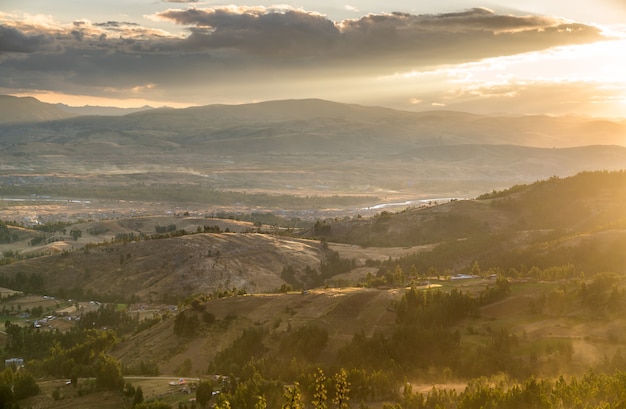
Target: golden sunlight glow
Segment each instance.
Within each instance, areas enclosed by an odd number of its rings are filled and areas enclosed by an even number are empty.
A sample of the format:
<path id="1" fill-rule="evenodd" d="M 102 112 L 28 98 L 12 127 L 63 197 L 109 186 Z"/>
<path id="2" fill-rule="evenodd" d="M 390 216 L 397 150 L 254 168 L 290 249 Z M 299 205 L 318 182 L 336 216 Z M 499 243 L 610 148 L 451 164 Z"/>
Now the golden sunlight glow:
<path id="1" fill-rule="evenodd" d="M 146 106 L 159 107 L 166 106 L 174 108 L 186 108 L 194 105 L 193 104 L 181 103 L 169 101 L 159 101 L 136 98 L 123 99 L 92 96 L 76 95 L 51 92 L 29 92 L 27 93 L 12 93 L 11 95 L 18 97 L 33 97 L 43 102 L 54 104 L 61 103 L 71 106 L 77 107 L 84 106 L 106 106 L 124 108 L 136 108 Z"/>
<path id="2" fill-rule="evenodd" d="M 378 78 L 389 86 L 413 88 L 417 91 L 407 102 L 415 107 L 414 101 L 424 99 L 423 95 L 431 91 L 429 84 L 444 82 L 448 84 L 448 91 L 439 95 L 438 99 L 430 103 L 434 106 L 444 104 L 451 107 L 459 104 L 459 109 L 467 109 L 470 101 L 482 101 L 489 99 L 506 98 L 508 103 L 525 98 L 525 105 L 532 105 L 531 96 L 536 102 L 537 108 L 542 104 L 544 95 L 562 107 L 560 114 L 570 113 L 566 109 L 581 109 L 589 115 L 598 116 L 623 117 L 626 104 L 626 56 L 623 52 L 626 48 L 626 32 L 612 32 L 615 39 L 591 44 L 557 47 L 542 51 L 502 57 L 490 58 L 477 62 L 436 67 L 431 70 L 406 72 Z"/>

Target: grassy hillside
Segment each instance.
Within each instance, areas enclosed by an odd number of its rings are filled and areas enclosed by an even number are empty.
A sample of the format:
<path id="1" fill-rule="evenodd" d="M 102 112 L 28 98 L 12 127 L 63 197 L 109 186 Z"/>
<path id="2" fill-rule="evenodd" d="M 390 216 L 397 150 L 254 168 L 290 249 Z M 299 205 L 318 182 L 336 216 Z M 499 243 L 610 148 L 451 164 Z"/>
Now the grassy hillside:
<path id="1" fill-rule="evenodd" d="M 267 354 L 280 354 L 278 340 L 288 332 L 310 325 L 315 325 L 328 331 L 329 339 L 316 358 L 321 363 L 332 362 L 339 349 L 349 342 L 354 334 L 361 331 L 369 335 L 377 331 L 390 332 L 395 321 L 395 315 L 389 308 L 398 296 L 397 291 L 363 290 L 311 290 L 305 294 L 297 293 L 258 295 L 250 295 L 210 300 L 195 310 L 191 309 L 184 312 L 186 317 L 197 316 L 198 322 L 192 337 L 175 336 L 175 321 L 173 317 L 150 329 L 130 338 L 116 348 L 113 353 L 129 366 L 142 361 L 157 361 L 162 373 L 183 375 L 180 368 L 186 358 L 193 357 L 191 375 L 207 372 L 210 364 L 219 352 L 225 349 L 248 328 L 263 328 L 270 331 L 266 339 Z M 210 312 L 215 320 L 208 324 L 202 320 L 203 311 Z"/>
<path id="2" fill-rule="evenodd" d="M 164 374 L 186 375 L 180 371 L 186 357 L 194 357 L 190 376 L 206 373 L 219 352 L 227 348 L 245 329 L 254 328 L 267 330 L 263 336 L 264 356 L 289 362 L 290 354 L 280 350 L 280 340 L 299 329 L 312 325 L 327 331 L 328 339 L 310 364 L 328 365 L 336 362 L 339 351 L 351 342 L 355 335 L 392 337 L 398 325 L 396 306 L 405 293 L 404 289 L 329 289 L 311 291 L 305 294 L 252 295 L 211 300 L 184 312 L 185 317 L 197 316 L 197 325 L 192 336 L 175 336 L 175 318 L 171 317 L 150 329 L 127 339 L 114 350 L 114 355 L 130 365 L 143 361 L 156 361 Z M 493 342 L 499 331 L 506 331 L 515 341 L 507 352 L 513 360 L 510 364 L 521 365 L 512 371 L 521 376 L 531 373 L 541 376 L 554 376 L 560 373 L 582 374 L 590 367 L 599 368 L 619 354 L 626 345 L 626 339 L 622 334 L 626 321 L 621 315 L 623 302 L 612 306 L 589 303 L 592 285 L 585 294 L 577 281 L 564 282 L 512 282 L 509 294 L 495 302 L 488 302 L 473 315 L 457 322 L 451 329 L 460 331 L 461 347 L 469 356 Z M 455 281 L 430 279 L 431 291 L 450 291 L 454 289 L 477 294 L 495 285 L 493 280 L 478 278 Z M 415 381 L 442 382 L 447 381 L 441 373 L 415 368 Z M 498 372 L 485 368 L 456 368 L 458 378 L 465 371 L 482 371 L 486 374 Z M 611 278 L 610 283 L 623 292 L 626 285 L 625 278 Z M 215 320 L 207 324 L 201 317 L 205 311 L 209 311 Z M 611 293 L 610 288 L 593 289 L 595 296 Z M 503 363 L 502 370 L 513 368 Z M 463 357 L 463 365 L 470 365 Z M 425 286 L 419 291 L 429 291 Z"/>

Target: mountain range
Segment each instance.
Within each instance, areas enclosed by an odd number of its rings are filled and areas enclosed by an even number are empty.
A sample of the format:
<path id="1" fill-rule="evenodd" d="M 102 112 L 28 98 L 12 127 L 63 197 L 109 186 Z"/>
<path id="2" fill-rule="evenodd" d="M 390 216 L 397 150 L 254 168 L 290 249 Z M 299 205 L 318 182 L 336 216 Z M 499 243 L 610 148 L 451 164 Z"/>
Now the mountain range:
<path id="1" fill-rule="evenodd" d="M 182 109 L 159 108 L 118 116 L 72 116 L 58 107 L 28 98 L 3 97 L 0 118 L 0 159 L 5 164 L 0 175 L 4 185 L 37 184 L 37 178 L 46 177 L 44 186 L 88 183 L 88 186 L 133 183 L 162 184 L 166 183 L 189 184 L 205 189 L 304 195 L 375 195 L 385 200 L 437 197 L 472 197 L 488 191 L 556 176 L 569 176 L 585 170 L 613 170 L 626 168 L 626 121 L 583 117 L 521 116 L 488 116 L 449 111 L 409 112 L 311 99 L 276 101 L 238 105 L 212 105 Z"/>

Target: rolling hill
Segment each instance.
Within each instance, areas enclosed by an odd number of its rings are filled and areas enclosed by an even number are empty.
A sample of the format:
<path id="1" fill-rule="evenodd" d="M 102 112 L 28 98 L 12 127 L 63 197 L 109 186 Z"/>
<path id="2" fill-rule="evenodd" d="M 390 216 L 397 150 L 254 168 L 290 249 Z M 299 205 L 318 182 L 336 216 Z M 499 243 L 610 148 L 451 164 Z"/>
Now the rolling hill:
<path id="1" fill-rule="evenodd" d="M 397 291 L 363 290 L 334 290 L 313 290 L 305 294 L 297 293 L 232 297 L 208 301 L 205 307 L 214 317 L 218 325 L 203 326 L 199 329 L 203 335 L 190 340 L 173 337 L 174 329 L 174 320 L 168 320 L 130 339 L 116 348 L 115 355 L 129 365 L 150 361 L 159 361 L 164 373 L 175 373 L 188 356 L 194 356 L 193 369 L 204 371 L 219 352 L 227 347 L 247 328 L 269 326 L 278 334 L 315 323 L 329 329 L 330 341 L 321 356 L 333 357 L 342 346 L 349 342 L 355 332 L 363 331 L 368 336 L 379 330 L 389 334 L 395 321 L 395 314 L 390 307 L 398 295 Z M 268 347 L 275 353 L 278 345 L 268 343 Z M 171 354 L 176 348 L 180 353 Z"/>
<path id="2" fill-rule="evenodd" d="M 198 293 L 209 294 L 234 288 L 253 293 L 271 292 L 281 287 L 285 282 L 281 277 L 282 270 L 287 266 L 303 271 L 307 266 L 314 269 L 318 266 L 322 257 L 318 241 L 275 237 L 271 235 L 252 233 L 202 233 L 168 238 L 133 240 L 100 246 L 91 246 L 85 243 L 102 242 L 101 238 L 90 236 L 86 231 L 78 244 L 69 238 L 24 251 L 25 254 L 53 253 L 1 267 L 0 273 L 10 280 L 21 274 L 29 277 L 34 274 L 44 279 L 41 288 L 66 298 L 135 299 L 154 302 L 173 301 Z M 134 231 L 125 229 L 119 231 Z"/>
<path id="3" fill-rule="evenodd" d="M 324 236 L 328 241 L 364 245 L 385 246 L 408 246 L 454 240 L 467 237 L 518 231 L 546 231 L 559 230 L 563 233 L 575 234 L 605 229 L 622 224 L 626 215 L 621 205 L 626 198 L 626 177 L 623 171 L 611 172 L 584 172 L 568 178 L 552 178 L 530 184 L 523 184 L 501 191 L 495 191 L 479 196 L 477 200 L 446 200 L 411 206 L 400 212 L 394 213 L 383 210 L 373 218 L 354 218 L 350 220 L 331 220 L 324 222 L 326 229 L 313 228 L 304 233 L 305 236 Z"/>
<path id="4" fill-rule="evenodd" d="M 304 232 L 303 236 L 367 247 L 405 247 L 437 244 L 432 251 L 390 260 L 386 267 L 391 270 L 397 264 L 408 271 L 412 267 L 422 271 L 434 268 L 440 272 L 469 273 L 472 263 L 477 261 L 484 267 L 495 267 L 498 271 L 519 270 L 526 271 L 532 267 L 547 268 L 551 266 L 574 266 L 576 270 L 593 274 L 605 271 L 624 272 L 624 249 L 626 245 L 626 214 L 622 205 L 626 197 L 626 172 L 586 172 L 567 178 L 553 178 L 527 185 L 518 185 L 506 190 L 482 195 L 477 200 L 451 201 L 435 205 L 422 205 L 394 213 L 383 210 L 373 217 L 325 221 Z"/>
<path id="5" fill-rule="evenodd" d="M 278 235 L 270 234 L 273 230 L 235 221 L 177 216 L 149 217 L 85 222 L 65 227 L 65 233 L 49 233 L 45 243 L 37 246 L 26 245 L 37 233 L 21 228 L 14 243 L 1 245 L 4 250 L 17 249 L 25 254 L 58 253 L 2 266 L 0 272 L 5 278 L 12 279 L 20 272 L 41 276 L 47 291 L 68 294 L 78 290 L 112 298 L 158 301 L 166 298 L 181 299 L 192 293 L 210 294 L 234 288 L 250 293 L 261 293 L 275 290 L 286 284 L 300 286 L 312 283 L 334 283 L 336 273 L 346 274 L 347 283 L 362 283 L 368 273 L 376 273 L 383 263 L 382 270 L 391 269 L 399 263 L 407 272 L 413 263 L 420 272 L 434 267 L 441 272 L 469 272 L 473 262 L 478 261 L 485 268 L 492 266 L 504 269 L 574 265 L 578 270 L 593 274 L 604 271 L 622 272 L 626 239 L 626 216 L 622 204 L 626 197 L 626 172 L 588 172 L 567 178 L 555 178 L 485 194 L 477 200 L 453 200 L 446 203 L 409 208 L 396 213 L 383 211 L 372 217 L 354 217 L 318 221 L 311 229 Z M 337 256 L 353 263 L 348 270 L 337 265 L 326 272 L 321 267 L 335 256 L 322 248 L 320 241 L 328 243 Z M 155 226 L 175 225 L 177 230 L 154 238 Z M 71 230 L 83 232 L 77 240 L 71 240 Z M 220 232 L 207 232 L 206 226 L 218 228 Z M 291 278 L 283 274 L 286 269 L 294 271 Z"/>
<path id="6" fill-rule="evenodd" d="M 83 326 L 91 336 L 119 330 L 119 343 L 109 351 L 128 370 L 207 378 L 214 374 L 230 374 L 242 384 L 230 398 L 271 385 L 276 403 L 288 382 L 311 380 L 312 367 L 348 367 L 356 396 L 376 406 L 395 399 L 401 381 L 431 390 L 433 382 L 457 381 L 461 389 L 471 377 L 494 376 L 516 384 L 527 376 L 578 375 L 591 369 L 611 370 L 626 368 L 623 357 L 625 320 L 626 174 L 625 157 L 623 122 L 581 118 L 521 117 L 486 117 L 454 112 L 413 113 L 308 100 L 140 112 L 120 117 L 84 117 L 0 126 L 2 194 L 17 195 L 26 202 L 1 201 L 0 214 L 21 214 L 51 200 L 63 223 L 48 231 L 17 223 L 1 225 L 0 287 L 32 293 L 23 297 L 15 292 L 1 304 L 9 322 L 0 338 L 16 353 L 22 353 L 10 339 L 11 319 L 40 340 L 61 334 L 55 329 Z M 384 206 L 343 210 L 303 231 L 199 216 L 210 213 L 207 198 L 228 190 L 244 192 L 316 194 L 382 195 L 381 201 L 422 197 L 451 197 L 483 192 L 474 200 L 407 201 L 416 205 L 394 213 Z M 99 310 L 111 320 L 95 329 L 97 320 L 51 322 L 51 331 L 35 329 L 15 312 L 41 308 L 41 315 L 56 314 L 55 308 L 80 308 L 85 303 L 122 302 Z M 49 355 L 59 358 L 76 351 L 74 343 L 62 349 L 59 342 L 45 351 L 39 346 L 29 352 L 40 357 L 38 370 L 68 375 L 74 361 L 66 360 L 65 373 Z M 57 204 L 92 195 L 109 199 L 112 208 L 123 202 L 127 212 L 103 212 L 92 200 L 77 201 L 85 220 Z M 55 407 L 87 407 L 78 395 Z M 239 196 L 222 195 L 226 209 L 241 205 Z M 189 400 L 167 390 L 161 395 L 174 404 Z M 89 377 L 90 363 L 72 368 Z M 301 213 L 313 215 L 313 197 Z M 200 212 L 188 215 L 189 197 Z M 126 306 L 124 326 L 114 323 Z M 571 171 L 605 169 L 569 176 Z"/>

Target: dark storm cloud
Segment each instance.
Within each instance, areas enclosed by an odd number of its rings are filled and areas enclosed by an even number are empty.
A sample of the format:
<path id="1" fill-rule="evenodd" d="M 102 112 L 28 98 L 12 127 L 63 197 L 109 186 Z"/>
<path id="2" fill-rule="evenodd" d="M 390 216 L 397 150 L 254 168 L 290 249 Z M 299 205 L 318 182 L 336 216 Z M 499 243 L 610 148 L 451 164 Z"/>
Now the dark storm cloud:
<path id="1" fill-rule="evenodd" d="M 24 33 L 16 28 L 0 25 L 0 55 L 6 53 L 30 53 L 44 50 L 54 43 L 54 39 L 45 33 L 30 35 Z"/>

